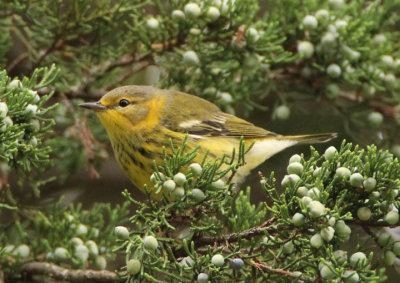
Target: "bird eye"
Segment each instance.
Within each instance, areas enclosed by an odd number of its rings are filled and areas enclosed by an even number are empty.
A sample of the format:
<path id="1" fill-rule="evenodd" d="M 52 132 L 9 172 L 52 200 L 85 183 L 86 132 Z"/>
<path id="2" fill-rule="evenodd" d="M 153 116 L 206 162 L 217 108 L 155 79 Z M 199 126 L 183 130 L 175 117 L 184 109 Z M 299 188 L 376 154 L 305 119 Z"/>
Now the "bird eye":
<path id="1" fill-rule="evenodd" d="M 128 101 L 129 100 L 123 99 L 119 101 L 119 105 L 122 107 L 125 107 L 129 105 L 131 103 Z"/>

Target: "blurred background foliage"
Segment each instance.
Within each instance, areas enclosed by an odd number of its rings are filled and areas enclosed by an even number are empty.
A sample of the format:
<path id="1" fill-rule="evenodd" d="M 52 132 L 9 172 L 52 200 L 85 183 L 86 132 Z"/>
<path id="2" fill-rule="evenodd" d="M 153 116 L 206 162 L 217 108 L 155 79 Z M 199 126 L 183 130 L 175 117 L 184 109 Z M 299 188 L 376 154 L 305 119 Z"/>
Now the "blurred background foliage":
<path id="1" fill-rule="evenodd" d="M 112 160 L 112 151 L 105 132 L 95 116 L 79 109 L 77 105 L 84 101 L 96 101 L 109 90 L 126 84 L 145 84 L 188 92 L 212 101 L 225 111 L 245 118 L 267 129 L 284 134 L 339 132 L 339 138 L 331 143 L 339 147 L 344 138 L 364 147 L 374 143 L 381 149 L 388 149 L 395 157 L 400 155 L 400 1 L 293 0 L 289 1 L 223 0 L 186 1 L 182 0 L 150 1 L 75 0 L 71 1 L 27 0 L 0 1 L 0 202 L 2 261 L 3 269 L 8 275 L 17 270 L 24 251 L 37 260 L 47 260 L 71 268 L 103 266 L 100 258 L 115 259 L 113 249 L 118 246 L 113 232 L 114 226 L 127 223 L 128 206 L 119 193 L 127 187 L 135 199 L 145 200 L 146 196 L 133 188 Z M 308 146 L 300 146 L 275 156 L 258 169 L 263 172 L 275 171 L 279 179 L 283 174 L 289 158 L 295 151 L 310 156 Z M 265 200 L 265 189 L 260 188 L 258 175 L 254 172 L 245 185 L 252 185 L 251 201 L 256 204 Z M 236 222 L 224 214 L 222 223 L 230 223 L 229 230 L 233 233 L 257 224 Z M 76 245 L 90 247 L 93 240 L 100 249 L 85 256 L 76 255 Z M 55 257 L 56 247 L 65 247 L 68 260 Z M 236 201 L 250 204 L 250 192 Z M 76 236 L 84 242 L 70 244 Z M 265 215 L 256 211 L 248 210 L 250 214 Z M 138 205 L 130 205 L 130 215 Z"/>

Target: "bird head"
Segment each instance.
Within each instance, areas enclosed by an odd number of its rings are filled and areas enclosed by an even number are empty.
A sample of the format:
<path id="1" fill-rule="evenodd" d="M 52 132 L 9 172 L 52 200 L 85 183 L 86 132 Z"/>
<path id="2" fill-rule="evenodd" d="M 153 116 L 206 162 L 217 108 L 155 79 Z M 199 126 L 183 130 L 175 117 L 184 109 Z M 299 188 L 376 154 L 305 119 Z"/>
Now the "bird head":
<path id="1" fill-rule="evenodd" d="M 153 119 L 148 119 L 151 112 L 155 112 L 153 107 L 158 106 L 166 99 L 163 99 L 163 93 L 153 87 L 147 86 L 132 86 L 118 87 L 104 95 L 98 102 L 85 103 L 78 105 L 80 106 L 97 112 L 98 117 L 108 132 L 109 132 L 115 127 L 122 128 L 122 130 L 130 130 L 133 128 L 141 126 L 145 126 L 143 122 L 152 120 Z"/>

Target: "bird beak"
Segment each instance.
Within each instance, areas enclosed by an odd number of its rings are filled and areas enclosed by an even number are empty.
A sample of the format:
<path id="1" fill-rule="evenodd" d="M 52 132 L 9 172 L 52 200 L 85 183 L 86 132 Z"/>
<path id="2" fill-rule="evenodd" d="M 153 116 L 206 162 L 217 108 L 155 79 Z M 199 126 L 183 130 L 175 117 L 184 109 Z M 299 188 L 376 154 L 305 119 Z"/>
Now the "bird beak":
<path id="1" fill-rule="evenodd" d="M 97 112 L 106 110 L 107 108 L 99 102 L 90 102 L 92 103 L 87 103 L 79 104 L 79 106 L 87 109 L 96 111 Z"/>

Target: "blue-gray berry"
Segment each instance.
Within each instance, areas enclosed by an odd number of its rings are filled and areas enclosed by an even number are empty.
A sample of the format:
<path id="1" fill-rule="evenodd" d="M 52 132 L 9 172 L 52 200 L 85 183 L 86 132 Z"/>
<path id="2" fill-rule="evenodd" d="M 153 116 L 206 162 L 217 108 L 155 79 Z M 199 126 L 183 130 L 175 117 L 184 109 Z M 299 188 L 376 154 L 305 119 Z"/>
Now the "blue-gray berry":
<path id="1" fill-rule="evenodd" d="M 238 258 L 233 258 L 235 259 L 232 259 L 231 263 L 231 267 L 236 270 L 238 270 L 242 268 L 243 268 L 244 264 L 244 261 L 242 259 Z"/>

